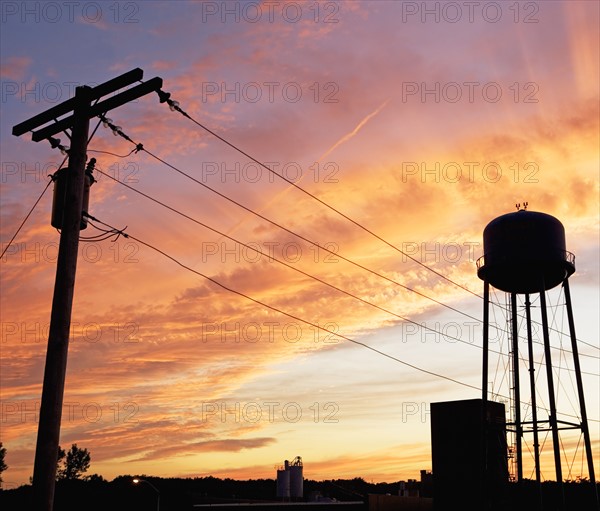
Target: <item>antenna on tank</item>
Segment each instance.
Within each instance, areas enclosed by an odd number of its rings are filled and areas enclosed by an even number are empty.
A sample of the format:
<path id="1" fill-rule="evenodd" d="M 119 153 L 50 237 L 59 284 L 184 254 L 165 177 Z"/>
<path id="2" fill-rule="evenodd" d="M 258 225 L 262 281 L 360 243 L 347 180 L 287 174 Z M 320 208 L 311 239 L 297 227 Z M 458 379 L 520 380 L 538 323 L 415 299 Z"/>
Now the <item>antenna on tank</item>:
<path id="1" fill-rule="evenodd" d="M 515 206 L 518 212 L 519 211 L 526 211 L 528 206 L 528 202 L 524 202 L 523 205 L 523 207 L 521 207 L 521 203 L 516 203 Z"/>

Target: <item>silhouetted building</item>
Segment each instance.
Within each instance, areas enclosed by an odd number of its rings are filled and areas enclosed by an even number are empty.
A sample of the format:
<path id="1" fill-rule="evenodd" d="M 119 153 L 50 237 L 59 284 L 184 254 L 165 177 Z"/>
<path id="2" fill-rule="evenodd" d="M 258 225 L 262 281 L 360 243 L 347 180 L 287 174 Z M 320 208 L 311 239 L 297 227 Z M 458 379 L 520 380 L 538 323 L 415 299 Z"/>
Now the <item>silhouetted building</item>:
<path id="1" fill-rule="evenodd" d="M 399 481 L 399 497 L 420 497 L 420 484 L 414 479 L 409 479 L 406 481 Z"/>
<path id="2" fill-rule="evenodd" d="M 399 481 L 399 485 L 398 496 L 403 497 L 420 497 L 431 498 L 433 495 L 433 475 L 431 471 L 427 470 L 420 470 L 420 480 L 413 479 L 409 479 L 406 481 Z"/>
<path id="3" fill-rule="evenodd" d="M 420 472 L 420 496 L 423 497 L 429 498 L 433 497 L 433 483 L 434 479 L 432 471 L 422 469 Z"/>
<path id="4" fill-rule="evenodd" d="M 484 412 L 482 399 L 431 403 L 431 429 L 434 509 L 437 511 L 455 509 L 479 511 L 488 509 L 487 503 L 499 500 L 508 482 L 505 411 L 504 404 L 488 401 Z M 469 498 L 459 498 L 460 494 Z"/>

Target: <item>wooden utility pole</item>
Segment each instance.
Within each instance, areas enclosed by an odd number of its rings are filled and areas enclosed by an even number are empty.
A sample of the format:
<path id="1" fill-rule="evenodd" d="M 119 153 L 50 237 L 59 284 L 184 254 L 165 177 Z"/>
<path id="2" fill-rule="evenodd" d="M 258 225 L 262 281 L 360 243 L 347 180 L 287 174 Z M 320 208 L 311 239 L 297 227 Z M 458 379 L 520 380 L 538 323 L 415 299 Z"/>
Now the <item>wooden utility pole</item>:
<path id="1" fill-rule="evenodd" d="M 162 79 L 156 78 L 93 105 L 95 100 L 142 79 L 143 71 L 138 68 L 93 88 L 86 86 L 76 87 L 75 97 L 13 127 L 13 135 L 19 136 L 53 120 L 56 122 L 32 133 L 32 139 L 37 142 L 67 129 L 71 129 L 71 140 L 62 226 L 60 239 L 43 385 L 33 477 L 34 511 L 52 511 L 53 506 L 61 421 L 70 329 L 82 211 L 85 169 L 90 119 L 162 87 Z M 55 120 L 72 110 L 74 114 L 60 120 Z"/>
<path id="2" fill-rule="evenodd" d="M 80 230 L 89 121 L 87 113 L 91 104 L 89 87 L 76 87 L 75 99 L 74 120 L 72 131 L 65 201 L 57 264 L 42 394 L 33 477 L 35 505 L 36 510 L 51 510 L 53 504 L 60 430 L 71 318 Z"/>

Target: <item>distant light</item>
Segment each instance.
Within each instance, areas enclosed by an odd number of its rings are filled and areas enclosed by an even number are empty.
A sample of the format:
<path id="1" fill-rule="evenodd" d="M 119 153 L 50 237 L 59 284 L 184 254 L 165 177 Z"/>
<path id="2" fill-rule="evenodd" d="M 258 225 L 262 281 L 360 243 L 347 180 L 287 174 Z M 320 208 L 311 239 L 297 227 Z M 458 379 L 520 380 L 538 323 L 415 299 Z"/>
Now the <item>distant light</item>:
<path id="1" fill-rule="evenodd" d="M 141 479 L 135 478 L 133 479 L 133 483 L 137 484 L 141 481 L 139 480 Z"/>

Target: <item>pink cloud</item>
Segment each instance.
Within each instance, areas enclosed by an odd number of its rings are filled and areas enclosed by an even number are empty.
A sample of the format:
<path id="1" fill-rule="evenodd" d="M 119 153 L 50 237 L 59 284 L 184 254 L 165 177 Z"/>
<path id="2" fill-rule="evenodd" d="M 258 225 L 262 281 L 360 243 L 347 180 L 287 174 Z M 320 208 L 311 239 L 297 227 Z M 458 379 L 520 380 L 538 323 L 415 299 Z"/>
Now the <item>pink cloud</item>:
<path id="1" fill-rule="evenodd" d="M 15 57 L 17 56 L 4 59 L 0 66 L 0 73 L 3 77 L 3 79 L 18 80 L 24 80 L 27 72 L 32 63 L 32 57 Z"/>

